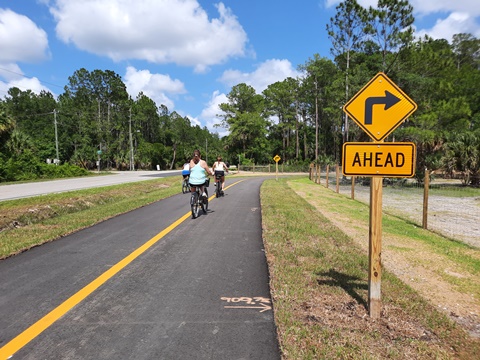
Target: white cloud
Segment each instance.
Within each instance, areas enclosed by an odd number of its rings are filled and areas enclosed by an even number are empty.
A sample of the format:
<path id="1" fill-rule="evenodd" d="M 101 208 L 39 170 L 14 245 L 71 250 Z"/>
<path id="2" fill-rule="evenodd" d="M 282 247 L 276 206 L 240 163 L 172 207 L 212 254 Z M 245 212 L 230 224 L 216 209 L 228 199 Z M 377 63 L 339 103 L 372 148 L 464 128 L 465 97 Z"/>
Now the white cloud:
<path id="1" fill-rule="evenodd" d="M 358 4 L 368 9 L 370 6 L 374 7 L 377 5 L 378 1 L 376 0 L 357 0 Z M 334 8 L 343 0 L 324 0 L 325 6 L 327 8 Z"/>
<path id="2" fill-rule="evenodd" d="M 415 34 L 418 37 L 423 37 L 425 34 L 435 39 L 445 39 L 451 42 L 453 35 L 460 33 L 468 33 L 472 34 L 476 37 L 480 37 L 480 27 L 475 22 L 473 18 L 466 13 L 460 13 L 454 12 L 449 15 L 446 19 L 438 19 L 433 27 L 429 29 L 425 29 L 417 30 Z"/>
<path id="3" fill-rule="evenodd" d="M 480 2 L 477 0 L 459 0 L 455 1 L 451 0 L 411 0 L 410 2 L 414 9 L 414 12 L 421 15 L 439 13 L 462 12 L 468 12 L 471 16 L 475 17 L 480 15 Z"/>
<path id="4" fill-rule="evenodd" d="M 16 13 L 8 9 L 0 9 L 0 42 L 1 46 L 0 55 L 0 62 L 6 63 L 15 62 L 36 62 L 48 58 L 48 40 L 46 32 L 42 29 L 38 28 L 28 17 Z"/>
<path id="5" fill-rule="evenodd" d="M 163 104 L 171 111 L 174 107 L 174 101 L 166 94 L 176 95 L 186 93 L 184 85 L 180 80 L 170 78 L 170 76 L 161 74 L 153 74 L 148 70 L 138 70 L 131 66 L 126 68 L 126 73 L 123 80 L 127 88 L 127 92 L 135 99 L 138 94 L 142 92 L 151 99 L 159 106 Z"/>
<path id="6" fill-rule="evenodd" d="M 197 72 L 205 71 L 211 65 L 222 63 L 232 57 L 245 56 L 245 47 L 248 40 L 245 32 L 233 13 L 221 3 L 216 6 L 220 17 L 210 19 L 197 0 L 135 0 L 110 0 L 106 1 L 92 0 L 56 0 L 50 10 L 57 22 L 56 32 L 58 37 L 66 43 L 72 43 L 80 49 L 102 56 L 107 56 L 116 61 L 127 59 L 140 59 L 155 63 L 174 63 L 185 66 L 194 66 Z"/>
<path id="7" fill-rule="evenodd" d="M 39 79 L 35 77 L 29 78 L 23 75 L 23 73 L 17 64 L 13 63 L 0 63 L 0 78 L 5 81 L 0 81 L 0 94 L 7 96 L 9 88 L 16 87 L 23 91 L 31 90 L 34 93 L 39 94 L 43 90 L 51 93 L 55 96 L 54 92 L 42 85 Z"/>
<path id="8" fill-rule="evenodd" d="M 414 13 L 422 15 L 437 13 L 464 12 L 468 12 L 474 17 L 480 15 L 480 2 L 477 0 L 456 0 L 458 1 L 450 0 L 410 0 L 409 2 L 412 6 L 414 10 Z M 358 3 L 365 8 L 376 7 L 378 3 L 378 0 L 357 0 Z M 326 8 L 334 8 L 343 0 L 323 0 Z"/>
<path id="9" fill-rule="evenodd" d="M 282 81 L 288 77 L 294 77 L 302 75 L 294 69 L 291 63 L 287 60 L 282 60 L 272 59 L 261 63 L 254 71 L 249 73 L 236 70 L 228 70 L 224 72 L 219 81 L 229 87 L 242 83 L 252 86 L 259 95 L 269 85 L 278 81 Z M 221 137 L 228 135 L 228 129 L 213 126 L 222 123 L 217 116 L 223 113 L 219 108 L 219 104 L 228 102 L 227 95 L 216 90 L 203 110 L 199 118 L 205 123 L 207 128 L 212 132 L 218 132 Z"/>
<path id="10" fill-rule="evenodd" d="M 188 119 L 189 117 L 190 123 L 193 125 L 191 126 L 196 126 L 203 127 L 201 121 L 196 117 L 190 116 L 192 115 L 187 115 Z"/>
<path id="11" fill-rule="evenodd" d="M 288 77 L 295 78 L 302 75 L 297 71 L 295 70 L 289 60 L 283 60 L 271 59 L 273 60 L 268 60 L 260 64 L 255 71 L 248 73 L 242 72 L 238 70 L 229 70 L 225 71 L 220 79 L 221 82 L 229 86 L 233 86 L 240 83 L 244 83 L 251 86 L 259 93 L 266 89 L 269 85 L 279 81 L 282 81 Z"/>
<path id="12" fill-rule="evenodd" d="M 414 15 L 416 19 L 415 26 L 416 30 L 415 34 L 419 39 L 427 35 L 435 39 L 445 39 L 451 42 L 453 35 L 460 33 L 470 33 L 476 37 L 480 37 L 480 25 L 478 17 L 480 16 L 480 0 L 409 0 L 414 10 Z M 359 4 L 366 8 L 370 6 L 376 7 L 378 0 L 358 0 Z M 324 0 L 326 8 L 333 8 L 339 4 L 341 0 Z M 427 17 L 430 24 L 423 22 Z"/>
<path id="13" fill-rule="evenodd" d="M 435 24 L 425 28 L 417 28 L 416 33 L 417 38 L 427 35 L 435 39 L 445 39 L 451 42 L 453 35 L 460 33 L 469 33 L 477 37 L 480 37 L 480 24 L 477 19 L 480 15 L 480 1 L 476 0 L 464 0 L 460 1 L 444 0 L 412 0 L 411 3 L 414 8 L 414 15 L 419 22 L 423 20 L 426 16 L 436 17 Z"/>
<path id="14" fill-rule="evenodd" d="M 222 127 L 216 127 L 213 125 L 218 125 L 221 123 L 221 119 L 216 116 L 224 113 L 219 109 L 219 104 L 228 102 L 226 94 L 215 91 L 212 95 L 209 101 L 206 106 L 201 113 L 200 117 L 206 125 L 205 126 L 213 133 L 217 132 L 222 137 L 228 135 L 228 131 Z"/>

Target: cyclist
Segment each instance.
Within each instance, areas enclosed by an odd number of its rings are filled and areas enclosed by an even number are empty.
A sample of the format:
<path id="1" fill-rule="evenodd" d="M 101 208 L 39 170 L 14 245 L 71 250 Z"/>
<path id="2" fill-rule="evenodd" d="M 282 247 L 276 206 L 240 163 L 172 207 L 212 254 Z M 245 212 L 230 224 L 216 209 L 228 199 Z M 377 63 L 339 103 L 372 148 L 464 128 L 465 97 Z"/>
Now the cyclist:
<path id="1" fill-rule="evenodd" d="M 183 165 L 182 174 L 184 181 L 187 177 L 187 181 L 190 174 L 190 163 L 187 159 L 187 162 Z"/>
<path id="2" fill-rule="evenodd" d="M 208 165 L 205 161 L 201 159 L 201 154 L 197 148 L 193 153 L 193 157 L 189 164 L 190 168 L 190 175 L 189 182 L 191 186 L 191 192 L 195 192 L 198 185 L 203 197 L 207 197 L 204 189 L 204 185 L 207 179 L 208 175 L 214 175 L 214 173 L 209 169 Z"/>
<path id="3" fill-rule="evenodd" d="M 221 186 L 221 190 L 223 194 L 224 189 L 225 175 L 225 170 L 228 174 L 228 168 L 226 164 L 222 161 L 222 157 L 221 156 L 217 156 L 217 161 L 213 164 L 212 169 L 214 171 L 215 177 L 215 182 L 218 175 L 219 177 L 220 175 Z"/>

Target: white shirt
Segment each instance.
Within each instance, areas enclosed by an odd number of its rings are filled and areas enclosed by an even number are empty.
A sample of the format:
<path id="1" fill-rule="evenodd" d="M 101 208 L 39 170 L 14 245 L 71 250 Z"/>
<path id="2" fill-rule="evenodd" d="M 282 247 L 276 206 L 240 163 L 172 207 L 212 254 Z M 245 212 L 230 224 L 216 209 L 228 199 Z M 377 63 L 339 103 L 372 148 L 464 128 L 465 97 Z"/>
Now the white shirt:
<path id="1" fill-rule="evenodd" d="M 216 171 L 224 171 L 224 163 L 222 162 L 218 162 L 218 161 L 214 163 L 215 172 Z"/>

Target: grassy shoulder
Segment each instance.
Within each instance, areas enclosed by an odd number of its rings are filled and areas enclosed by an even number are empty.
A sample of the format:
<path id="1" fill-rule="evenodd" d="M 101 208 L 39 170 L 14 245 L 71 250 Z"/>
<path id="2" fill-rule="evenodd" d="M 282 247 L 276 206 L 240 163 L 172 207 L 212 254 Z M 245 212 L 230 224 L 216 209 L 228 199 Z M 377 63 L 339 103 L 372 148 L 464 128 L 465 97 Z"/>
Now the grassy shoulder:
<path id="1" fill-rule="evenodd" d="M 165 178 L 113 186 L 55 194 L 23 199 L 0 202 L 0 259 L 5 258 L 46 242 L 51 241 L 83 228 L 88 227 L 112 217 L 146 205 L 181 192 L 181 182 L 177 176 Z"/>
<path id="2" fill-rule="evenodd" d="M 382 279 L 382 317 L 374 321 L 368 315 L 368 255 L 361 247 L 312 205 L 291 189 L 297 186 L 306 192 L 305 197 L 315 197 L 320 207 L 333 208 L 344 226 L 355 226 L 355 219 L 368 222 L 368 208 L 361 204 L 317 185 L 310 189 L 304 180 L 291 180 L 281 179 L 265 181 L 261 191 L 262 217 L 266 252 L 271 278 L 270 283 L 281 348 L 286 359 L 328 359 L 333 358 L 384 359 L 407 359 L 430 358 L 435 359 L 478 358 L 480 353 L 480 341 L 471 337 L 468 333 L 413 289 L 388 271 L 384 271 Z M 458 243 L 448 246 L 446 241 L 438 251 L 454 262 L 458 262 L 471 273 L 476 274 L 479 259 L 468 254 L 473 250 Z M 383 230 L 399 233 L 404 237 L 412 236 L 412 225 L 400 219 L 388 218 Z M 434 240 L 420 231 L 418 241 L 428 244 Z"/>

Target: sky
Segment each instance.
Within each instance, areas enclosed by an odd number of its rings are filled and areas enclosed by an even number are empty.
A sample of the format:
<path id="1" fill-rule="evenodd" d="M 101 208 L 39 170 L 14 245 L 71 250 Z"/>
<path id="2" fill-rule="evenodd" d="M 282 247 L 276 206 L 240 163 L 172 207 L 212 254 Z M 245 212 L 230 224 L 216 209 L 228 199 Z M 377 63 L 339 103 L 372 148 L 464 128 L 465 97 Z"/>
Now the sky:
<path id="1" fill-rule="evenodd" d="M 130 95 L 134 100 L 141 91 L 157 103 L 190 118 L 191 123 L 224 135 L 226 130 L 213 126 L 218 123 L 219 104 L 227 101 L 226 96 L 234 85 L 245 82 L 260 93 L 270 84 L 299 75 L 298 66 L 303 65 L 316 54 L 330 59 L 331 43 L 326 31 L 326 26 L 334 15 L 340 0 L 225 0 L 221 1 L 199 0 L 0 0 L 0 97 L 4 98 L 12 86 L 38 93 L 42 90 L 49 91 L 56 97 L 63 92 L 70 76 L 79 69 L 113 71 L 121 77 Z M 469 33 L 480 39 L 480 0 L 410 0 L 415 16 L 415 34 L 418 38 L 426 35 L 451 41 L 453 34 Z M 377 0 L 357 0 L 363 7 L 376 6 Z"/>

